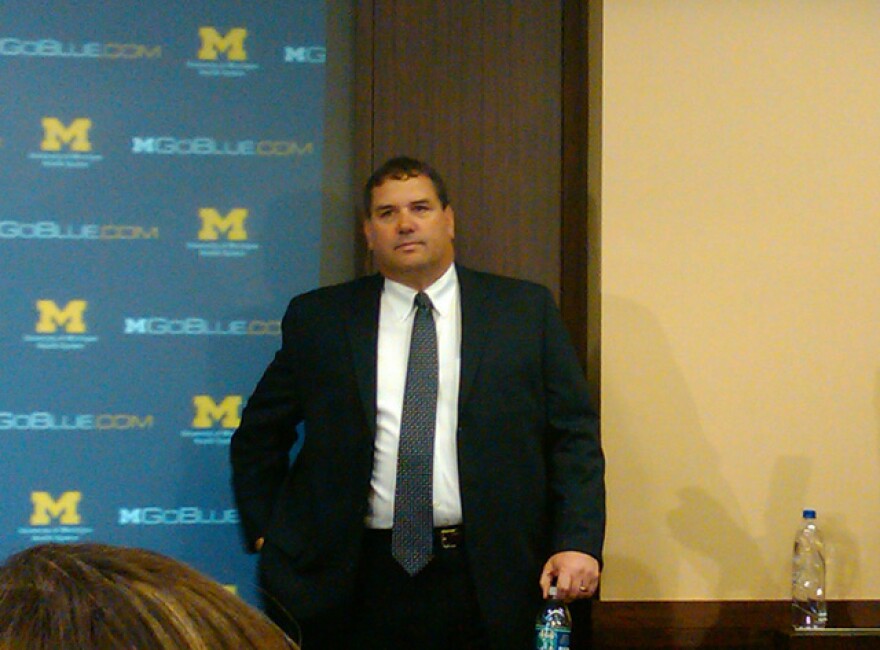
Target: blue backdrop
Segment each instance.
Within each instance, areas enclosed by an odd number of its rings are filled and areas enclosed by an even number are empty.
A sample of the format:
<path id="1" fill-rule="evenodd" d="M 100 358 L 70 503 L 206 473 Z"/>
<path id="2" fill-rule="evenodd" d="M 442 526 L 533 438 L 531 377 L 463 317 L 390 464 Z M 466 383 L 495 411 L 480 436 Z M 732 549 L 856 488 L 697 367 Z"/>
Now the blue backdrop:
<path id="1" fill-rule="evenodd" d="M 279 343 L 279 319 L 290 297 L 318 284 L 326 8 L 321 0 L 173 2 L 4 0 L 0 8 L 0 435 L 0 557 L 39 541 L 101 541 L 152 548 L 189 562 L 255 602 L 253 561 L 242 549 L 229 482 L 228 444 L 246 398 Z"/>

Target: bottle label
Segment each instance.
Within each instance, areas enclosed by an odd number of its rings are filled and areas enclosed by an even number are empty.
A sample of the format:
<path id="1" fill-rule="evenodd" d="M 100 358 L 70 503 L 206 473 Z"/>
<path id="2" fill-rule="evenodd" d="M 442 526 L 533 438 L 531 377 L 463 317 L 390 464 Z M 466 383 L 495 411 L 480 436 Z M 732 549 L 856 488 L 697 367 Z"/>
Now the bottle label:
<path id="1" fill-rule="evenodd" d="M 570 650 L 570 630 L 563 628 L 552 628 L 544 626 L 536 626 L 536 631 L 535 640 L 536 638 L 535 650 Z"/>

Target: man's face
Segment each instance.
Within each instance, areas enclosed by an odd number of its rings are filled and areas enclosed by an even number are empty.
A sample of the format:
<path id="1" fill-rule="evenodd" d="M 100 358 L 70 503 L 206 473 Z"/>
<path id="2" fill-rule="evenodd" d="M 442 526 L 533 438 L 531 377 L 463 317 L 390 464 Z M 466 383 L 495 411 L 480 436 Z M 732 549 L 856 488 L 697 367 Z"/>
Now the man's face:
<path id="1" fill-rule="evenodd" d="M 445 272 L 454 259 L 454 215 L 451 206 L 442 207 L 432 181 L 426 176 L 420 175 L 401 180 L 389 179 L 373 189 L 370 214 L 364 223 L 365 237 L 380 272 L 386 277 L 418 290 L 426 288 Z"/>

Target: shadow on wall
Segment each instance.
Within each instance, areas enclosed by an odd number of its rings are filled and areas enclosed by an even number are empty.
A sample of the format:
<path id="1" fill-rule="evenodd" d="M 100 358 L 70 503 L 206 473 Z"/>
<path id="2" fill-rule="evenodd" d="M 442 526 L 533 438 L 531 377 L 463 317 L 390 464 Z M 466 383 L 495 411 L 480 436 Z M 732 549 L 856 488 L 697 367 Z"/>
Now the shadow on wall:
<path id="1" fill-rule="evenodd" d="M 675 600 L 689 597 L 681 576 L 694 574 L 710 600 L 764 599 L 767 594 L 785 594 L 788 566 L 768 566 L 765 545 L 771 542 L 747 528 L 736 488 L 722 474 L 718 452 L 707 436 L 690 388 L 658 318 L 644 306 L 618 296 L 606 295 L 603 301 L 603 322 L 614 329 L 614 340 L 621 344 L 604 347 L 603 420 L 610 427 L 615 455 L 609 454 L 609 474 L 620 478 L 612 482 L 620 491 L 611 494 L 612 510 L 609 514 L 609 552 L 605 572 L 608 598 L 614 599 L 617 591 L 627 600 Z M 753 505 L 763 511 L 765 522 L 792 521 L 788 513 L 796 512 L 796 481 L 804 481 L 802 458 L 784 458 L 777 460 L 770 493 L 779 497 L 771 503 Z M 614 541 L 623 529 L 633 538 Z M 615 523 L 626 516 L 625 526 Z"/>
<path id="2" fill-rule="evenodd" d="M 611 600 L 745 600 L 786 599 L 788 595 L 790 545 L 803 501 L 804 474 L 812 474 L 812 459 L 798 456 L 777 456 L 756 446 L 754 452 L 755 473 L 747 477 L 725 476 L 719 451 L 707 434 L 713 422 L 702 422 L 692 391 L 658 318 L 648 308 L 617 295 L 603 296 L 603 405 L 604 439 L 608 455 L 610 500 L 608 543 L 605 572 L 605 597 Z M 836 532 L 828 542 L 834 576 L 828 587 L 843 594 L 858 574 L 858 550 L 843 520 L 828 512 L 826 528 Z M 746 504 L 737 483 L 763 474 L 770 476 L 766 501 Z M 748 529 L 745 508 L 757 509 L 764 524 L 761 530 Z M 876 398 L 880 412 L 880 379 Z M 792 527 L 780 530 L 779 521 Z"/>
<path id="3" fill-rule="evenodd" d="M 620 458 L 611 458 L 608 463 L 626 469 L 626 487 L 621 515 L 627 517 L 626 530 L 636 530 L 640 557 L 648 558 L 651 565 L 635 558 L 608 558 L 609 578 L 618 562 L 625 562 L 629 572 L 620 578 L 628 584 L 626 591 L 646 600 L 667 600 L 687 596 L 687 585 L 680 584 L 684 573 L 695 573 L 710 589 L 711 598 L 744 597 L 743 571 L 752 574 L 763 564 L 751 534 L 741 526 L 742 518 L 733 490 L 720 471 L 717 452 L 707 440 L 693 397 L 664 331 L 654 314 L 634 301 L 607 295 L 603 302 L 603 321 L 614 326 L 614 339 L 622 342 L 619 346 L 607 345 L 602 352 L 605 359 L 604 390 L 606 425 L 612 420 L 607 405 L 614 404 L 616 430 L 612 433 Z M 745 567 L 727 576 L 725 567 Z M 633 569 L 640 582 L 632 583 Z"/>

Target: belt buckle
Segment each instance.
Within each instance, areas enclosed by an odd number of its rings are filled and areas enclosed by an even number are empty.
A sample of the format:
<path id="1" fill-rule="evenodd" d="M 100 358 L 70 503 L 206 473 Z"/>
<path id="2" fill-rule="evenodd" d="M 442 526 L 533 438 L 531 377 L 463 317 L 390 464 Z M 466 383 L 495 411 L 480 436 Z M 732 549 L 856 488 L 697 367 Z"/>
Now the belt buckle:
<path id="1" fill-rule="evenodd" d="M 459 532 L 457 528 L 452 527 L 448 528 L 443 528 L 439 530 L 440 544 L 441 548 L 448 550 L 457 548 L 459 544 Z"/>

